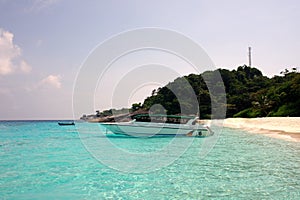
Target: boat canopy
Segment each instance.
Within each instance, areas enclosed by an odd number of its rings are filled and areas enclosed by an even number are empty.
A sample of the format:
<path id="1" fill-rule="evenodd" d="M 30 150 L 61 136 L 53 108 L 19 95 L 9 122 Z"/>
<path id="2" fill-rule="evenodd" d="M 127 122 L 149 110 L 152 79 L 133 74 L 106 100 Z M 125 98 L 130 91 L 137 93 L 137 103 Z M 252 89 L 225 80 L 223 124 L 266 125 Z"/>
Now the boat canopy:
<path id="1" fill-rule="evenodd" d="M 135 119 L 136 121 L 145 122 L 149 122 L 166 123 L 184 124 L 186 123 L 192 119 L 193 119 L 197 118 L 194 116 L 190 116 L 172 115 L 154 114 L 138 114 L 131 117 L 133 118 L 131 119 Z"/>

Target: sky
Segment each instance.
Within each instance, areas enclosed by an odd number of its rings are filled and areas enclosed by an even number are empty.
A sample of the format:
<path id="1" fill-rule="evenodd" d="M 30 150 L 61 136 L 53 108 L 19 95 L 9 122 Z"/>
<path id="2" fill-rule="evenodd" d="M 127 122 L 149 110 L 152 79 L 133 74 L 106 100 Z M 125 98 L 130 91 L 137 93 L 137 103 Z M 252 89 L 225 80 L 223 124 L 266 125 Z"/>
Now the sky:
<path id="1" fill-rule="evenodd" d="M 205 0 L 145 1 L 113 0 L 109 1 L 95 0 L 82 1 L 76 0 L 0 0 L 0 120 L 23 119 L 73 119 L 73 113 L 72 98 L 74 83 L 81 66 L 95 47 L 115 35 L 125 31 L 146 27 L 154 27 L 176 31 L 190 38 L 202 47 L 214 63 L 217 68 L 235 69 L 241 65 L 248 64 L 248 47 L 252 46 L 252 65 L 258 68 L 266 75 L 270 77 L 277 75 L 286 68 L 299 67 L 300 55 L 300 2 L 296 0 L 255 0 L 251 1 L 237 0 Z M 120 107 L 128 106 L 135 101 L 142 101 L 146 96 L 151 94 L 152 89 L 167 83 L 177 76 L 178 72 L 158 83 L 146 84 L 143 90 L 134 87 L 127 102 L 117 103 L 113 106 Z M 111 89 L 103 89 L 100 94 L 95 94 L 97 100 L 94 107 L 99 110 L 108 109 L 110 105 L 105 100 L 106 93 Z M 184 75 L 194 72 L 187 67 L 178 75 Z M 184 64 L 179 61 L 173 64 L 176 70 L 180 70 L 179 64 Z M 116 71 L 127 66 L 123 65 L 115 65 Z M 106 84 L 100 82 L 97 88 L 106 87 Z M 168 55 L 162 55 L 167 60 L 177 60 L 168 57 Z M 86 115 L 95 111 L 86 109 Z"/>

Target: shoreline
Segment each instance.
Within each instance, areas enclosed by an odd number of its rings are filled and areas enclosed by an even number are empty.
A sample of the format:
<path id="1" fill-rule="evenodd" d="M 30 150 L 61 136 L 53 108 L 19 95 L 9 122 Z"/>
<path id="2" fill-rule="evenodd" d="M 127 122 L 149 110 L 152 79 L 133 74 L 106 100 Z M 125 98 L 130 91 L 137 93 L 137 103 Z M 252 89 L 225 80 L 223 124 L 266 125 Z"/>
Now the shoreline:
<path id="1" fill-rule="evenodd" d="M 258 134 L 262 134 L 269 137 L 295 142 L 300 142 L 300 117 L 266 117 L 262 118 L 228 118 L 224 120 L 223 125 L 225 127 L 239 129 Z"/>

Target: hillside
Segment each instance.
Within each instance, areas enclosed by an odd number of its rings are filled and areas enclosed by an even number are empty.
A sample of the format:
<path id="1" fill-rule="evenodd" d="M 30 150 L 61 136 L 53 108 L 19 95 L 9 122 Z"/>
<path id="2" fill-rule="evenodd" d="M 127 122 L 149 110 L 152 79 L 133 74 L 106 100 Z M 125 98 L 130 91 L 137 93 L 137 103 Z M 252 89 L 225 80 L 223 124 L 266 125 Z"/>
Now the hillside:
<path id="1" fill-rule="evenodd" d="M 132 105 L 134 110 L 141 108 L 148 110 L 155 104 L 162 105 L 168 114 L 179 114 L 183 109 L 186 114 L 196 114 L 193 103 L 187 97 L 180 103 L 173 92 L 175 87 L 176 93 L 185 94 L 186 88 L 181 86 L 183 81 L 187 80 L 193 89 L 196 96 L 199 102 L 200 118 L 211 118 L 211 98 L 218 98 L 218 96 L 210 94 L 206 83 L 203 77 L 209 80 L 215 90 L 224 84 L 226 92 L 226 97 L 227 101 L 226 106 L 227 110 L 226 117 L 255 117 L 278 116 L 300 116 L 300 75 L 295 67 L 290 71 L 287 69 L 281 73 L 281 76 L 276 76 L 269 78 L 263 75 L 261 71 L 256 68 L 245 66 L 241 66 L 234 70 L 219 69 L 214 71 L 207 71 L 199 75 L 193 74 L 178 78 L 172 82 L 163 87 L 153 91 L 151 96 L 145 99 L 142 105 L 136 104 Z M 213 78 L 217 76 L 219 71 L 224 83 Z"/>

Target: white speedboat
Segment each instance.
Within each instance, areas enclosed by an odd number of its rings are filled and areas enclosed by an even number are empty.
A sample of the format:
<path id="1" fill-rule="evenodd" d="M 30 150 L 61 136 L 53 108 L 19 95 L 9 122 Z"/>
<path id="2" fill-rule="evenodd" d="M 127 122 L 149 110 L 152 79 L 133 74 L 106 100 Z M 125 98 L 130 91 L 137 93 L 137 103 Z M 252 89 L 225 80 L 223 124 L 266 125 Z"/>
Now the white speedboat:
<path id="1" fill-rule="evenodd" d="M 181 116 L 159 115 L 136 115 L 132 121 L 126 122 L 121 122 L 101 123 L 106 129 L 115 134 L 128 135 L 138 137 L 167 136 L 177 136 L 175 135 L 184 136 L 208 136 L 213 134 L 209 127 L 201 124 L 197 123 L 198 117 Z"/>

